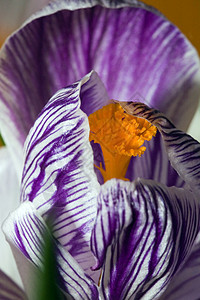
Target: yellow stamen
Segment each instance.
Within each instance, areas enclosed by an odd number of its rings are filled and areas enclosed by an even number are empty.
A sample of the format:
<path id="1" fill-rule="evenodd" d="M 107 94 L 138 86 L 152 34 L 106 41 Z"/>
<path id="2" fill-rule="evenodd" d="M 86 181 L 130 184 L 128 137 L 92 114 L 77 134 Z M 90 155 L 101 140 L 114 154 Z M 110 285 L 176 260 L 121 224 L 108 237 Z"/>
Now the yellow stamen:
<path id="1" fill-rule="evenodd" d="M 99 167 L 95 166 L 100 170 L 105 182 L 106 181 L 112 178 L 116 178 L 126 180 L 125 178 L 126 172 L 132 155 L 133 156 L 141 156 L 147 148 L 142 146 L 145 140 L 151 141 L 152 136 L 156 136 L 156 127 L 144 119 L 132 116 L 124 112 L 123 108 L 118 104 L 112 103 L 89 115 L 90 135 L 90 140 L 100 144 L 104 158 L 105 170 L 103 169 L 102 165 Z"/>
<path id="2" fill-rule="evenodd" d="M 103 270 L 101 268 L 101 270 L 98 282 L 98 286 L 100 286 L 102 277 Z"/>

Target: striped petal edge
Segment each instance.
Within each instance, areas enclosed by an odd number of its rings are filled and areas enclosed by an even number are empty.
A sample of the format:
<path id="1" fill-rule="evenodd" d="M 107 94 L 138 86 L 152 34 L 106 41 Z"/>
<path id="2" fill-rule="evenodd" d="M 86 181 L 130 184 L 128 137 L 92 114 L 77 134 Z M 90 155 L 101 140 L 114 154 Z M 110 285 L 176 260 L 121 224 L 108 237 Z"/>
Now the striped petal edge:
<path id="1" fill-rule="evenodd" d="M 159 111 L 151 108 L 142 103 L 132 102 L 120 102 L 125 111 L 130 114 L 147 119 L 150 122 L 157 127 L 160 132 L 162 136 L 168 157 L 172 166 L 186 183 L 191 190 L 198 195 L 200 194 L 200 146 L 199 142 L 194 139 L 190 136 L 182 131 L 176 128 L 170 120 L 163 114 Z"/>
<path id="2" fill-rule="evenodd" d="M 97 217 L 92 235 L 92 248 L 97 259 L 94 269 L 101 269 L 102 274 L 101 278 L 100 285 L 104 299 L 156 299 L 162 294 L 172 278 L 182 265 L 190 253 L 199 229 L 199 209 L 198 204 L 192 193 L 186 190 L 173 187 L 168 188 L 161 184 L 157 184 L 153 181 L 143 180 L 138 179 L 133 183 L 112 179 L 104 184 L 101 189 L 98 200 L 99 205 Z"/>
<path id="3" fill-rule="evenodd" d="M 18 248 L 24 255 L 28 259 L 33 263 L 40 268 L 42 268 L 44 240 L 44 232 L 48 232 L 48 228 L 42 217 L 38 213 L 32 202 L 24 202 L 15 212 L 11 213 L 7 220 L 4 222 L 3 229 L 6 235 L 8 242 L 13 246 Z M 63 248 L 56 240 L 54 240 L 56 245 L 57 267 L 61 276 L 60 285 L 69 295 L 76 299 L 98 299 L 98 290 L 92 279 L 87 276 L 73 257 L 66 251 Z"/>
<path id="4" fill-rule="evenodd" d="M 157 132 L 155 137 L 150 141 L 145 142 L 144 145 L 146 149 L 142 157 L 132 157 L 127 171 L 126 176 L 131 182 L 138 178 L 149 179 L 154 180 L 167 186 L 185 187 L 185 181 L 180 177 L 176 171 L 172 166 L 169 160 L 161 134 Z"/>
<path id="5" fill-rule="evenodd" d="M 97 91 L 99 79 L 96 73 L 92 72 L 73 85 L 59 91 L 50 100 L 41 113 L 30 132 L 26 141 L 25 152 L 24 169 L 22 178 L 21 201 L 31 201 L 44 219 L 53 218 L 53 231 L 54 235 L 63 246 L 77 261 L 82 267 L 94 280 L 98 280 L 99 275 L 98 272 L 92 272 L 90 268 L 94 262 L 94 258 L 90 248 L 90 242 L 91 232 L 96 215 L 97 209 L 97 197 L 99 186 L 94 172 L 93 161 L 93 153 L 89 141 L 89 126 L 87 117 L 80 108 L 81 104 L 80 96 L 84 103 L 85 99 L 91 100 L 86 97 L 92 93 L 94 98 L 99 95 Z"/>

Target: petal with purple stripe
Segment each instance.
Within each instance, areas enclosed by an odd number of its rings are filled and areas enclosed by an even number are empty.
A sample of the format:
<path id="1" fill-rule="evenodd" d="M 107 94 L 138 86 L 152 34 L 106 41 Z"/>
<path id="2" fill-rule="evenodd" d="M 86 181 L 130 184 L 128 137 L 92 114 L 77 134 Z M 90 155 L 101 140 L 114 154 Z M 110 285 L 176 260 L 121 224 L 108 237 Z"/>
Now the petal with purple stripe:
<path id="1" fill-rule="evenodd" d="M 26 300 L 28 299 L 24 292 L 20 287 L 16 285 L 16 283 L 12 280 L 0 269 L 0 299 L 5 300 Z"/>
<path id="2" fill-rule="evenodd" d="M 184 265 L 173 279 L 164 293 L 160 299 L 161 300 L 186 300 L 190 299 L 193 300 L 197 300 L 199 299 L 200 291 L 200 244 L 198 241 L 194 247 L 189 257 L 185 263 Z"/>
<path id="3" fill-rule="evenodd" d="M 32 128 L 26 142 L 24 168 L 22 179 L 21 201 L 32 201 L 40 214 L 45 220 L 53 216 L 53 231 L 56 238 L 77 261 L 87 273 L 97 281 L 99 276 L 98 272 L 92 272 L 90 268 L 94 262 L 94 258 L 90 248 L 90 236 L 97 210 L 97 197 L 99 186 L 94 172 L 93 161 L 93 153 L 89 141 L 89 127 L 87 117 L 80 109 L 80 95 L 83 86 L 82 98 L 84 103 L 84 95 L 93 94 L 97 95 L 99 78 L 94 71 L 73 85 L 59 91 L 53 96 L 45 107 Z"/>
<path id="4" fill-rule="evenodd" d="M 150 141 L 144 143 L 144 146 L 146 146 L 146 149 L 142 157 L 132 157 L 125 177 L 132 181 L 138 178 L 151 179 L 168 186 L 185 187 L 185 182 L 178 174 L 173 167 L 172 167 L 165 149 L 165 146 L 161 134 L 157 132 L 155 137 Z"/>
<path id="5" fill-rule="evenodd" d="M 199 212 L 198 203 L 191 192 L 173 187 L 169 188 L 151 181 L 143 180 L 139 179 L 133 183 L 112 179 L 104 184 L 101 188 L 98 200 L 98 212 L 92 236 L 92 248 L 97 259 L 97 262 L 94 268 L 102 269 L 102 274 L 100 284 L 101 289 L 105 299 L 155 299 L 163 293 L 168 284 L 190 253 L 196 237 L 198 233 L 199 223 Z"/>
<path id="6" fill-rule="evenodd" d="M 44 232 L 48 232 L 48 228 L 42 217 L 38 213 L 32 202 L 23 202 L 15 212 L 11 213 L 7 220 L 5 222 L 3 228 L 9 242 L 12 246 L 16 247 L 30 260 L 41 269 L 43 258 L 44 236 Z M 74 298 L 83 300 L 98 299 L 98 292 L 97 287 L 91 279 L 84 272 L 80 266 L 70 254 L 66 251 L 63 248 L 59 243 L 54 240 L 56 245 L 57 267 L 61 276 L 58 284 L 68 293 Z"/>
<path id="7" fill-rule="evenodd" d="M 157 110 L 150 108 L 144 104 L 135 102 L 120 102 L 125 111 L 130 114 L 147 119 L 150 122 L 158 128 L 162 136 L 168 157 L 172 166 L 177 172 L 184 181 L 186 182 L 190 189 L 198 195 L 200 194 L 200 146 L 199 142 L 194 139 L 190 136 L 182 131 L 176 128 L 166 116 Z"/>
<path id="8" fill-rule="evenodd" d="M 49 6 L 42 12 L 37 14 L 18 31 L 12 35 L 3 48 L 0 57 L 0 97 L 1 101 L 0 108 L 0 119 L 3 137 L 17 158 L 16 163 L 21 157 L 23 144 L 30 129 L 43 107 L 56 91 L 78 80 L 93 69 L 97 71 L 106 87 L 110 98 L 117 99 L 144 99 L 150 106 L 159 108 L 175 121 L 175 123 L 185 128 L 189 123 L 197 104 L 199 97 L 199 60 L 198 55 L 184 35 L 172 24 L 154 10 L 137 1 L 76 1 L 76 3 L 69 1 L 52 1 Z"/>

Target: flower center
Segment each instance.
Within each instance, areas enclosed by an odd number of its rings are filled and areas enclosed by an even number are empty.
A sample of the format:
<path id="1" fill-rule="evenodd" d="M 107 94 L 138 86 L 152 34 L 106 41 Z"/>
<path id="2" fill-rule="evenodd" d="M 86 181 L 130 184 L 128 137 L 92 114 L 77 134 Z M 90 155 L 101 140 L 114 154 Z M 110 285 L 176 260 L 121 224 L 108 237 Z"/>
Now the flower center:
<path id="1" fill-rule="evenodd" d="M 125 177 L 128 166 L 130 162 L 131 156 L 141 156 L 147 148 L 142 146 L 145 140 L 151 141 L 152 136 L 156 136 L 156 127 L 144 119 L 132 116 L 124 112 L 123 108 L 118 104 L 112 103 L 98 110 L 89 116 L 90 134 L 89 140 L 100 144 L 104 158 L 105 170 L 100 163 L 100 167 L 94 166 L 99 169 L 104 179 L 104 182 L 112 178 L 127 180 Z"/>

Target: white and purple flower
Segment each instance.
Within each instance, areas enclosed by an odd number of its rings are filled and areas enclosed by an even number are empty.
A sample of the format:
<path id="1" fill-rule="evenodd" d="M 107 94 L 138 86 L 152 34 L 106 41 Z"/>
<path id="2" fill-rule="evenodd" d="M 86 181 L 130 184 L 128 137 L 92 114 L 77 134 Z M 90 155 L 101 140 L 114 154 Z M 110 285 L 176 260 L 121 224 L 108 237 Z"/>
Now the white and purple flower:
<path id="1" fill-rule="evenodd" d="M 11 36 L 3 48 L 0 57 L 0 120 L 1 132 L 12 157 L 21 182 L 21 204 L 9 216 L 2 227 L 14 253 L 27 295 L 33 288 L 27 269 L 41 266 L 43 235 L 50 217 L 53 225 L 53 238 L 56 244 L 57 266 L 62 279 L 59 286 L 74 299 L 169 299 L 198 299 L 199 294 L 200 270 L 199 246 L 200 144 L 182 131 L 187 129 L 197 105 L 200 93 L 200 76 L 199 59 L 193 47 L 180 31 L 156 10 L 137 1 L 53 1 L 43 10 L 34 15 L 24 26 Z M 146 119 L 158 128 L 159 133 L 146 145 L 147 149 L 141 157 L 132 157 L 126 172 L 127 181 L 114 178 L 103 183 L 101 174 L 94 166 L 105 165 L 100 146 L 89 142 L 89 130 L 88 116 L 109 103 L 109 99 L 117 100 L 128 114 Z M 26 296 L 1 271 L 0 276 L 0 296 L 10 299 L 19 292 L 19 300 Z M 12 180 L 2 196 L 2 202 L 7 201 L 7 189 L 18 184 Z M 5 177 L 12 170 L 7 170 L 0 175 Z M 15 206 L 19 203 L 16 196 Z"/>

